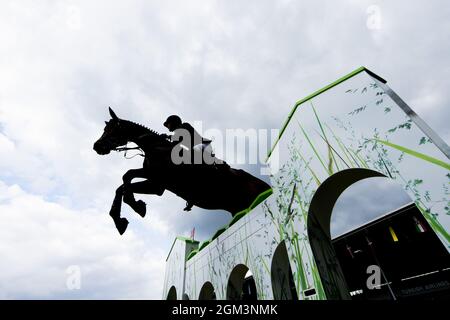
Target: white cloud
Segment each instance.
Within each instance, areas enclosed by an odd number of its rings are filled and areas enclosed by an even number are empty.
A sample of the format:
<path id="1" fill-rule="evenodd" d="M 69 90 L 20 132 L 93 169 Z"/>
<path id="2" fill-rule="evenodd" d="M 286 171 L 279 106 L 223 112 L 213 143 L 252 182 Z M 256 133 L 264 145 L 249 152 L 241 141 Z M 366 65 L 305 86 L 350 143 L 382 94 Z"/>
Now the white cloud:
<path id="1" fill-rule="evenodd" d="M 153 247 L 149 251 L 147 245 L 160 240 L 159 226 L 152 225 L 149 229 L 153 234 L 146 242 L 131 227 L 123 237 L 118 235 L 108 215 L 93 210 L 73 211 L 55 203 L 45 201 L 40 197 L 26 193 L 16 185 L 8 186 L 0 182 L 0 223 L 2 230 L 0 237 L 0 298 L 110 298 L 159 299 L 166 252 L 161 248 Z M 81 271 L 81 290 L 69 290 L 66 285 L 68 277 L 66 270 L 72 265 L 79 266 Z"/>

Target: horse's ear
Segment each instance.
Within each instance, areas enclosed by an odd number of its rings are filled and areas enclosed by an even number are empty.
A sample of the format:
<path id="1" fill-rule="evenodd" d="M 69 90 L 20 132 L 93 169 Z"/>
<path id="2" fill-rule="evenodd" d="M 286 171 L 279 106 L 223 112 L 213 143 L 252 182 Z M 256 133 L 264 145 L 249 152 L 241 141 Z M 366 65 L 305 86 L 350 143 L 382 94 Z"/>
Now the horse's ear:
<path id="1" fill-rule="evenodd" d="M 112 118 L 112 119 L 116 120 L 120 120 L 119 119 L 112 109 L 111 108 L 110 106 L 109 108 L 109 112 Z"/>

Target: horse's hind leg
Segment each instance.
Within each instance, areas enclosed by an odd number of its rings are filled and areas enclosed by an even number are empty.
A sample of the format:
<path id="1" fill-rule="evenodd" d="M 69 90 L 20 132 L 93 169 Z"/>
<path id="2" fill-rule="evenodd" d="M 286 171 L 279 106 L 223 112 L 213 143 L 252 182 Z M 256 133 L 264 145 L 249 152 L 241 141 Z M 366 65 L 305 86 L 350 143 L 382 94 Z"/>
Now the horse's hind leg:
<path id="1" fill-rule="evenodd" d="M 141 216 L 144 217 L 146 213 L 146 205 L 144 201 L 140 200 L 136 201 L 133 193 L 146 194 L 151 194 L 162 195 L 164 191 L 164 188 L 155 183 L 148 180 L 140 181 L 140 182 L 125 184 L 124 187 L 123 199 L 125 203 L 126 203 L 136 212 Z"/>
<path id="2" fill-rule="evenodd" d="M 128 225 L 128 221 L 126 218 L 122 218 L 120 215 L 121 211 L 122 198 L 124 193 L 124 187 L 122 184 L 116 191 L 115 197 L 109 214 L 113 218 L 115 225 L 117 229 L 121 235 L 125 232 Z"/>

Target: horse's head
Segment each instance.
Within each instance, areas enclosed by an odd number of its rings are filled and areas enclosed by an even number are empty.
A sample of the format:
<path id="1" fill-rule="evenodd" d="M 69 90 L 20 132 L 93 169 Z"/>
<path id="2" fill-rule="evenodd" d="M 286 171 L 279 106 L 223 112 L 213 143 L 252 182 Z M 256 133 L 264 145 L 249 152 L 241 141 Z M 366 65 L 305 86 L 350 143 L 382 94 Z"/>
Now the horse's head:
<path id="1" fill-rule="evenodd" d="M 116 148 L 127 144 L 128 138 L 125 134 L 122 123 L 120 123 L 124 120 L 119 119 L 111 108 L 109 108 L 109 112 L 112 118 L 106 122 L 105 120 L 106 125 L 103 133 L 101 137 L 95 142 L 93 147 L 96 152 L 101 155 L 105 155 L 109 153 Z"/>

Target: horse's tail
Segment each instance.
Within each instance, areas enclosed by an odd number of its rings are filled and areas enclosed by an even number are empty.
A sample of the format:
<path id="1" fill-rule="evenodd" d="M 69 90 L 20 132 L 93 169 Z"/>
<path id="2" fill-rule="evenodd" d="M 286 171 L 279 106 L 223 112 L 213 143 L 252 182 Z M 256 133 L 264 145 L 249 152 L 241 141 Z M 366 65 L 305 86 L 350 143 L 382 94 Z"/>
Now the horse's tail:
<path id="1" fill-rule="evenodd" d="M 255 200 L 258 195 L 271 188 L 269 184 L 247 172 L 241 169 L 237 169 L 229 168 L 240 180 L 244 186 L 247 190 L 248 196 L 250 200 L 250 204 Z"/>

